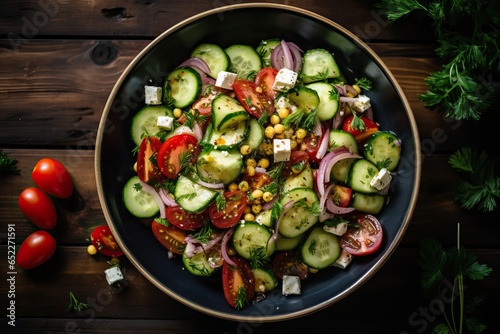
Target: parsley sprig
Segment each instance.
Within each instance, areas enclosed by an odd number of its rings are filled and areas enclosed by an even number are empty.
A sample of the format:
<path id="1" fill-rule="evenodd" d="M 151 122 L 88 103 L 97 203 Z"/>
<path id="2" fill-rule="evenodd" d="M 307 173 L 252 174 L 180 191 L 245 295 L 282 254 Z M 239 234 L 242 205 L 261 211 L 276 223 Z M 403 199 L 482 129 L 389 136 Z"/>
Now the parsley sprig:
<path id="1" fill-rule="evenodd" d="M 479 120 L 482 113 L 490 104 L 498 90 L 498 85 L 491 79 L 494 73 L 500 71 L 500 20 L 498 14 L 500 10 L 500 1 L 478 0 L 382 0 L 377 6 L 385 11 L 388 20 L 392 22 L 410 14 L 423 14 L 432 20 L 437 41 L 439 45 L 435 52 L 442 59 L 442 69 L 429 75 L 425 80 L 429 91 L 419 95 L 419 99 L 430 109 L 437 108 L 445 112 L 445 116 L 459 120 Z"/>
<path id="2" fill-rule="evenodd" d="M 76 311 L 80 312 L 88 308 L 88 305 L 85 303 L 79 301 L 71 291 L 70 290 L 69 295 L 70 303 L 68 307 L 68 311 Z"/>
<path id="3" fill-rule="evenodd" d="M 500 177 L 495 174 L 493 159 L 489 158 L 485 151 L 480 152 L 469 147 L 463 147 L 450 156 L 449 163 L 453 168 L 465 175 L 464 179 L 459 183 L 455 191 L 455 198 L 460 204 L 463 209 L 471 209 L 475 208 L 483 212 L 492 212 L 497 206 L 496 200 L 500 195 Z"/>

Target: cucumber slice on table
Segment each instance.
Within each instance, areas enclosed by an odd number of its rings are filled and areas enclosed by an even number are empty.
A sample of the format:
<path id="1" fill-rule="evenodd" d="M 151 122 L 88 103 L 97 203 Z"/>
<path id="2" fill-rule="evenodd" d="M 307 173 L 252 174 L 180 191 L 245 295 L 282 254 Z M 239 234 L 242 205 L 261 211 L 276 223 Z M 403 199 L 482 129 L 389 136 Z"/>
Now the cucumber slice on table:
<path id="1" fill-rule="evenodd" d="M 202 59 L 206 63 L 210 69 L 210 73 L 209 74 L 212 78 L 217 79 L 218 73 L 222 71 L 228 71 L 230 63 L 229 58 L 225 51 L 219 46 L 215 44 L 209 43 L 199 44 L 192 52 L 190 56 Z"/>
<path id="2" fill-rule="evenodd" d="M 155 216 L 159 212 L 159 208 L 157 203 L 151 194 L 143 190 L 140 184 L 140 179 L 138 176 L 134 175 L 127 181 L 123 189 L 122 194 L 124 203 L 126 208 L 135 216 L 139 218 L 149 218 Z"/>

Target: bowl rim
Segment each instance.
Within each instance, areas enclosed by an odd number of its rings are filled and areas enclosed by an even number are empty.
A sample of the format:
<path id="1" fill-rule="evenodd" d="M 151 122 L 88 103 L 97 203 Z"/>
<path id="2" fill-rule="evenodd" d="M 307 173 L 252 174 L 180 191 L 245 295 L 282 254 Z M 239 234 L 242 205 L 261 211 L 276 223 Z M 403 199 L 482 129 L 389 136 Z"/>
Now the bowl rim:
<path id="1" fill-rule="evenodd" d="M 95 177 L 99 201 L 107 224 L 127 258 L 144 277 L 160 290 L 175 300 L 199 312 L 221 319 L 244 322 L 277 322 L 308 315 L 330 306 L 348 296 L 372 277 L 385 263 L 393 253 L 399 244 L 407 229 L 415 208 L 419 191 L 421 175 L 421 153 L 418 129 L 411 107 L 402 89 L 392 73 L 378 55 L 362 40 L 353 33 L 334 21 L 316 13 L 296 6 L 282 4 L 253 2 L 252 3 L 236 4 L 222 6 L 201 12 L 183 20 L 172 26 L 159 35 L 138 53 L 126 67 L 113 87 L 107 100 L 100 120 L 96 138 L 94 161 Z M 279 315 L 265 316 L 261 315 L 257 316 L 236 315 L 205 308 L 175 293 L 152 277 L 146 268 L 138 262 L 121 239 L 117 230 L 114 225 L 112 216 L 106 204 L 105 193 L 101 179 L 101 167 L 99 162 L 101 158 L 101 144 L 105 131 L 105 123 L 114 100 L 123 82 L 145 54 L 169 35 L 183 27 L 205 17 L 233 10 L 258 8 L 280 9 L 288 12 L 297 13 L 322 22 L 334 28 L 357 44 L 374 59 L 385 74 L 401 100 L 407 115 L 414 141 L 415 153 L 413 164 L 415 168 L 414 185 L 407 212 L 394 240 L 386 251 L 372 268 L 368 271 L 353 285 L 337 296 L 317 305 L 294 312 Z"/>

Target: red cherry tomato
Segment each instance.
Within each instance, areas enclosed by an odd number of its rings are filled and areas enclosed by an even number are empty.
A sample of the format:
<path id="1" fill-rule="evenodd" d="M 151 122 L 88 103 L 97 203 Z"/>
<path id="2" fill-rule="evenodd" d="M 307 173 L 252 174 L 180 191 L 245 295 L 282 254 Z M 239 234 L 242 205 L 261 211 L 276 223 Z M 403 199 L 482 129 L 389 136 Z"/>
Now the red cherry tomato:
<path id="1" fill-rule="evenodd" d="M 310 161 L 316 163 L 320 163 L 321 159 L 318 159 L 316 156 L 320 146 L 321 141 L 321 137 L 319 136 L 313 136 L 307 135 L 303 140 L 303 141 L 305 148 L 305 152 L 306 152 L 308 156 Z"/>
<path id="2" fill-rule="evenodd" d="M 264 93 L 271 99 L 274 100 L 276 96 L 276 92 L 272 89 L 276 77 L 278 73 L 277 69 L 270 67 L 263 67 L 257 74 L 255 80 L 256 85 L 261 88 Z"/>
<path id="3" fill-rule="evenodd" d="M 251 268 L 248 262 L 242 258 L 238 257 L 231 257 L 231 259 L 237 266 L 232 266 L 225 262 L 223 263 L 222 270 L 222 280 L 224 295 L 226 300 L 232 307 L 241 308 L 249 303 L 253 299 L 255 292 L 255 282 Z"/>
<path id="4" fill-rule="evenodd" d="M 166 218 L 171 224 L 183 230 L 193 231 L 194 230 L 203 227 L 205 223 L 208 219 L 207 210 L 200 213 L 190 213 L 186 211 L 180 206 L 170 206 L 165 209 Z"/>
<path id="5" fill-rule="evenodd" d="M 48 195 L 43 191 L 35 187 L 28 187 L 22 191 L 18 198 L 18 204 L 22 212 L 27 219 L 38 227 L 44 229 L 50 229 L 54 228 L 57 222 L 57 213 L 54 204 Z"/>
<path id="6" fill-rule="evenodd" d="M 43 158 L 37 162 L 32 172 L 32 178 L 35 183 L 40 189 L 53 196 L 60 198 L 68 198 L 73 193 L 73 184 L 71 176 L 63 164 L 56 160 L 51 158 Z"/>
<path id="7" fill-rule="evenodd" d="M 16 262 L 19 267 L 23 269 L 31 269 L 40 266 L 52 257 L 56 249 L 56 241 L 47 231 L 39 230 L 41 231 L 36 231 L 29 235 L 22 243 L 17 252 L 16 258 Z"/>
<path id="8" fill-rule="evenodd" d="M 111 232 L 111 231 L 107 225 L 97 226 L 92 232 L 91 235 L 91 240 L 92 244 L 97 250 L 99 252 L 107 256 L 116 257 L 123 255 L 123 253 Z"/>
<path id="9" fill-rule="evenodd" d="M 307 266 L 301 260 L 298 252 L 294 251 L 281 251 L 277 252 L 273 259 L 271 264 L 274 271 L 279 278 L 282 279 L 284 275 L 291 275 L 298 276 L 302 281 L 308 277 L 309 270 Z"/>
<path id="10" fill-rule="evenodd" d="M 156 137 L 152 136 L 144 137 L 139 148 L 137 159 L 137 174 L 141 180 L 147 183 L 151 182 L 159 182 L 162 178 L 163 175 L 158 166 L 157 161 L 158 153 L 162 145 L 161 141 Z"/>
<path id="11" fill-rule="evenodd" d="M 158 167 L 165 176 L 172 179 L 176 178 L 186 161 L 185 160 L 190 154 L 194 155 L 197 147 L 198 141 L 193 135 L 185 133 L 181 133 L 168 138 L 162 145 L 158 154 Z"/>
<path id="12" fill-rule="evenodd" d="M 342 207 L 348 207 L 351 201 L 352 196 L 353 192 L 351 188 L 335 184 L 332 188 L 330 192 L 329 196 L 336 205 Z"/>
<path id="13" fill-rule="evenodd" d="M 345 118 L 341 129 L 352 134 L 358 142 L 362 141 L 367 138 L 372 134 L 378 131 L 378 125 L 372 120 L 364 116 L 358 117 L 364 125 L 364 130 L 363 128 L 352 123 L 356 120 L 354 115 L 350 115 Z"/>
<path id="14" fill-rule="evenodd" d="M 218 210 L 217 205 L 215 201 L 210 205 L 208 210 L 210 218 L 214 226 L 218 228 L 229 228 L 235 226 L 239 221 L 246 207 L 248 202 L 248 198 L 245 192 L 238 190 L 233 191 L 228 191 L 223 194 L 225 201 L 225 206 L 222 210 Z"/>
<path id="15" fill-rule="evenodd" d="M 247 111 L 249 114 L 258 119 L 264 114 L 271 115 L 274 111 L 274 104 L 273 100 L 264 93 L 257 91 L 257 85 L 253 81 L 242 79 L 236 79 L 233 84 L 233 89 L 236 96 L 238 100 Z"/>
<path id="16" fill-rule="evenodd" d="M 166 248 L 172 252 L 176 254 L 183 254 L 186 244 L 185 238 L 188 234 L 187 231 L 178 228 L 172 225 L 169 226 L 165 226 L 153 220 L 151 227 L 154 235 L 161 244 Z"/>
<path id="17" fill-rule="evenodd" d="M 285 162 L 282 171 L 282 176 L 287 176 L 300 173 L 307 165 L 309 160 L 309 156 L 305 151 L 301 151 L 293 150 L 290 154 L 290 160 Z"/>
<path id="18" fill-rule="evenodd" d="M 352 255 L 366 255 L 375 252 L 380 246 L 383 236 L 383 232 L 382 227 L 377 218 L 368 214 L 359 216 L 357 220 L 358 227 L 351 227 L 344 233 L 340 239 L 340 247 Z"/>

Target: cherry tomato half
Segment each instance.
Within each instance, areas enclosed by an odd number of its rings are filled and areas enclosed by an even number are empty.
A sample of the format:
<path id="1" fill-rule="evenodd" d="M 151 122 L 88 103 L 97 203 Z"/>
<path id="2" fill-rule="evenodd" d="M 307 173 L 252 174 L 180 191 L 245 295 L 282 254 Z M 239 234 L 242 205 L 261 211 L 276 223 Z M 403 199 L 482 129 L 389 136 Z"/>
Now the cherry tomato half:
<path id="1" fill-rule="evenodd" d="M 345 118 L 341 129 L 352 134 L 358 142 L 362 141 L 367 138 L 372 134 L 378 131 L 378 125 L 372 120 L 364 116 L 358 117 L 364 124 L 364 130 L 357 126 L 353 126 L 353 122 L 355 119 L 355 115 L 350 115 Z"/>
<path id="2" fill-rule="evenodd" d="M 342 207 L 348 207 L 351 201 L 353 192 L 351 188 L 335 184 L 332 188 L 330 192 L 329 196 L 336 205 Z"/>
<path id="3" fill-rule="evenodd" d="M 65 166 L 57 160 L 50 158 L 43 158 L 37 162 L 32 172 L 32 178 L 35 183 L 40 189 L 53 196 L 60 198 L 68 198 L 73 193 L 73 183 L 71 177 Z"/>
<path id="4" fill-rule="evenodd" d="M 196 138 L 193 135 L 185 133 L 181 133 L 168 138 L 162 145 L 158 154 L 158 167 L 165 176 L 172 179 L 176 178 L 181 169 L 186 162 L 185 159 L 194 154 L 196 150 L 198 142 Z"/>
<path id="5" fill-rule="evenodd" d="M 107 225 L 103 225 L 95 228 L 94 229 L 91 234 L 91 241 L 93 245 L 97 250 L 99 252 L 107 256 L 116 257 L 123 255 L 123 253 L 111 232 L 111 231 Z"/>
<path id="6" fill-rule="evenodd" d="M 208 210 L 210 218 L 214 226 L 218 228 L 229 228 L 235 226 L 239 221 L 246 207 L 248 202 L 248 198 L 245 192 L 238 190 L 233 191 L 228 191 L 223 194 L 225 201 L 225 206 L 222 210 L 218 210 L 216 202 L 211 203 Z"/>
<path id="7" fill-rule="evenodd" d="M 276 92 L 272 88 L 278 73 L 277 69 L 270 67 L 263 67 L 257 74 L 255 80 L 256 85 L 261 88 L 265 95 L 269 97 L 270 99 L 274 100 L 276 96 Z"/>
<path id="8" fill-rule="evenodd" d="M 208 219 L 207 210 L 200 213 L 190 213 L 186 211 L 180 206 L 170 206 L 165 209 L 166 218 L 171 224 L 183 230 L 187 230 L 192 231 L 199 228 L 203 227 L 205 223 Z"/>
<path id="9" fill-rule="evenodd" d="M 162 145 L 161 141 L 157 137 L 151 136 L 147 136 L 142 139 L 137 158 L 137 174 L 141 180 L 147 183 L 151 181 L 155 182 L 159 182 L 163 175 L 158 166 L 157 161 L 158 153 Z"/>
<path id="10" fill-rule="evenodd" d="M 380 246 L 383 236 L 383 232 L 382 227 L 377 218 L 372 215 L 367 214 L 365 215 L 360 215 L 357 219 L 357 223 L 360 227 L 351 227 L 344 233 L 340 239 L 340 247 L 352 255 L 367 255 L 376 251 Z"/>
<path id="11" fill-rule="evenodd" d="M 257 91 L 257 85 L 253 81 L 242 79 L 236 79 L 233 84 L 233 89 L 236 96 L 238 100 L 247 111 L 249 114 L 258 119 L 264 114 L 271 115 L 274 111 L 274 106 L 273 99 L 269 98 L 265 93 Z"/>
<path id="12" fill-rule="evenodd" d="M 224 295 L 227 302 L 233 307 L 240 308 L 248 304 L 253 299 L 255 292 L 255 282 L 251 268 L 248 262 L 242 258 L 234 256 L 230 258 L 237 266 L 232 266 L 225 262 L 223 263 L 222 270 L 222 280 Z M 240 291 L 244 291 L 243 295 Z"/>
<path id="13" fill-rule="evenodd" d="M 36 231 L 29 235 L 22 243 L 17 252 L 16 258 L 16 262 L 19 267 L 23 269 L 31 269 L 39 266 L 51 258 L 56 249 L 56 241 L 47 231 L 39 230 L 41 231 Z"/>
<path id="14" fill-rule="evenodd" d="M 154 235 L 161 244 L 166 248 L 172 252 L 176 254 L 183 254 L 186 244 L 185 239 L 189 232 L 180 229 L 172 225 L 168 226 L 165 226 L 153 220 L 151 227 Z"/>
<path id="15" fill-rule="evenodd" d="M 44 229 L 50 229 L 54 228 L 57 222 L 57 213 L 54 204 L 48 195 L 43 191 L 35 187 L 28 187 L 22 191 L 18 198 L 18 204 L 22 212 L 27 219 L 38 227 Z"/>

